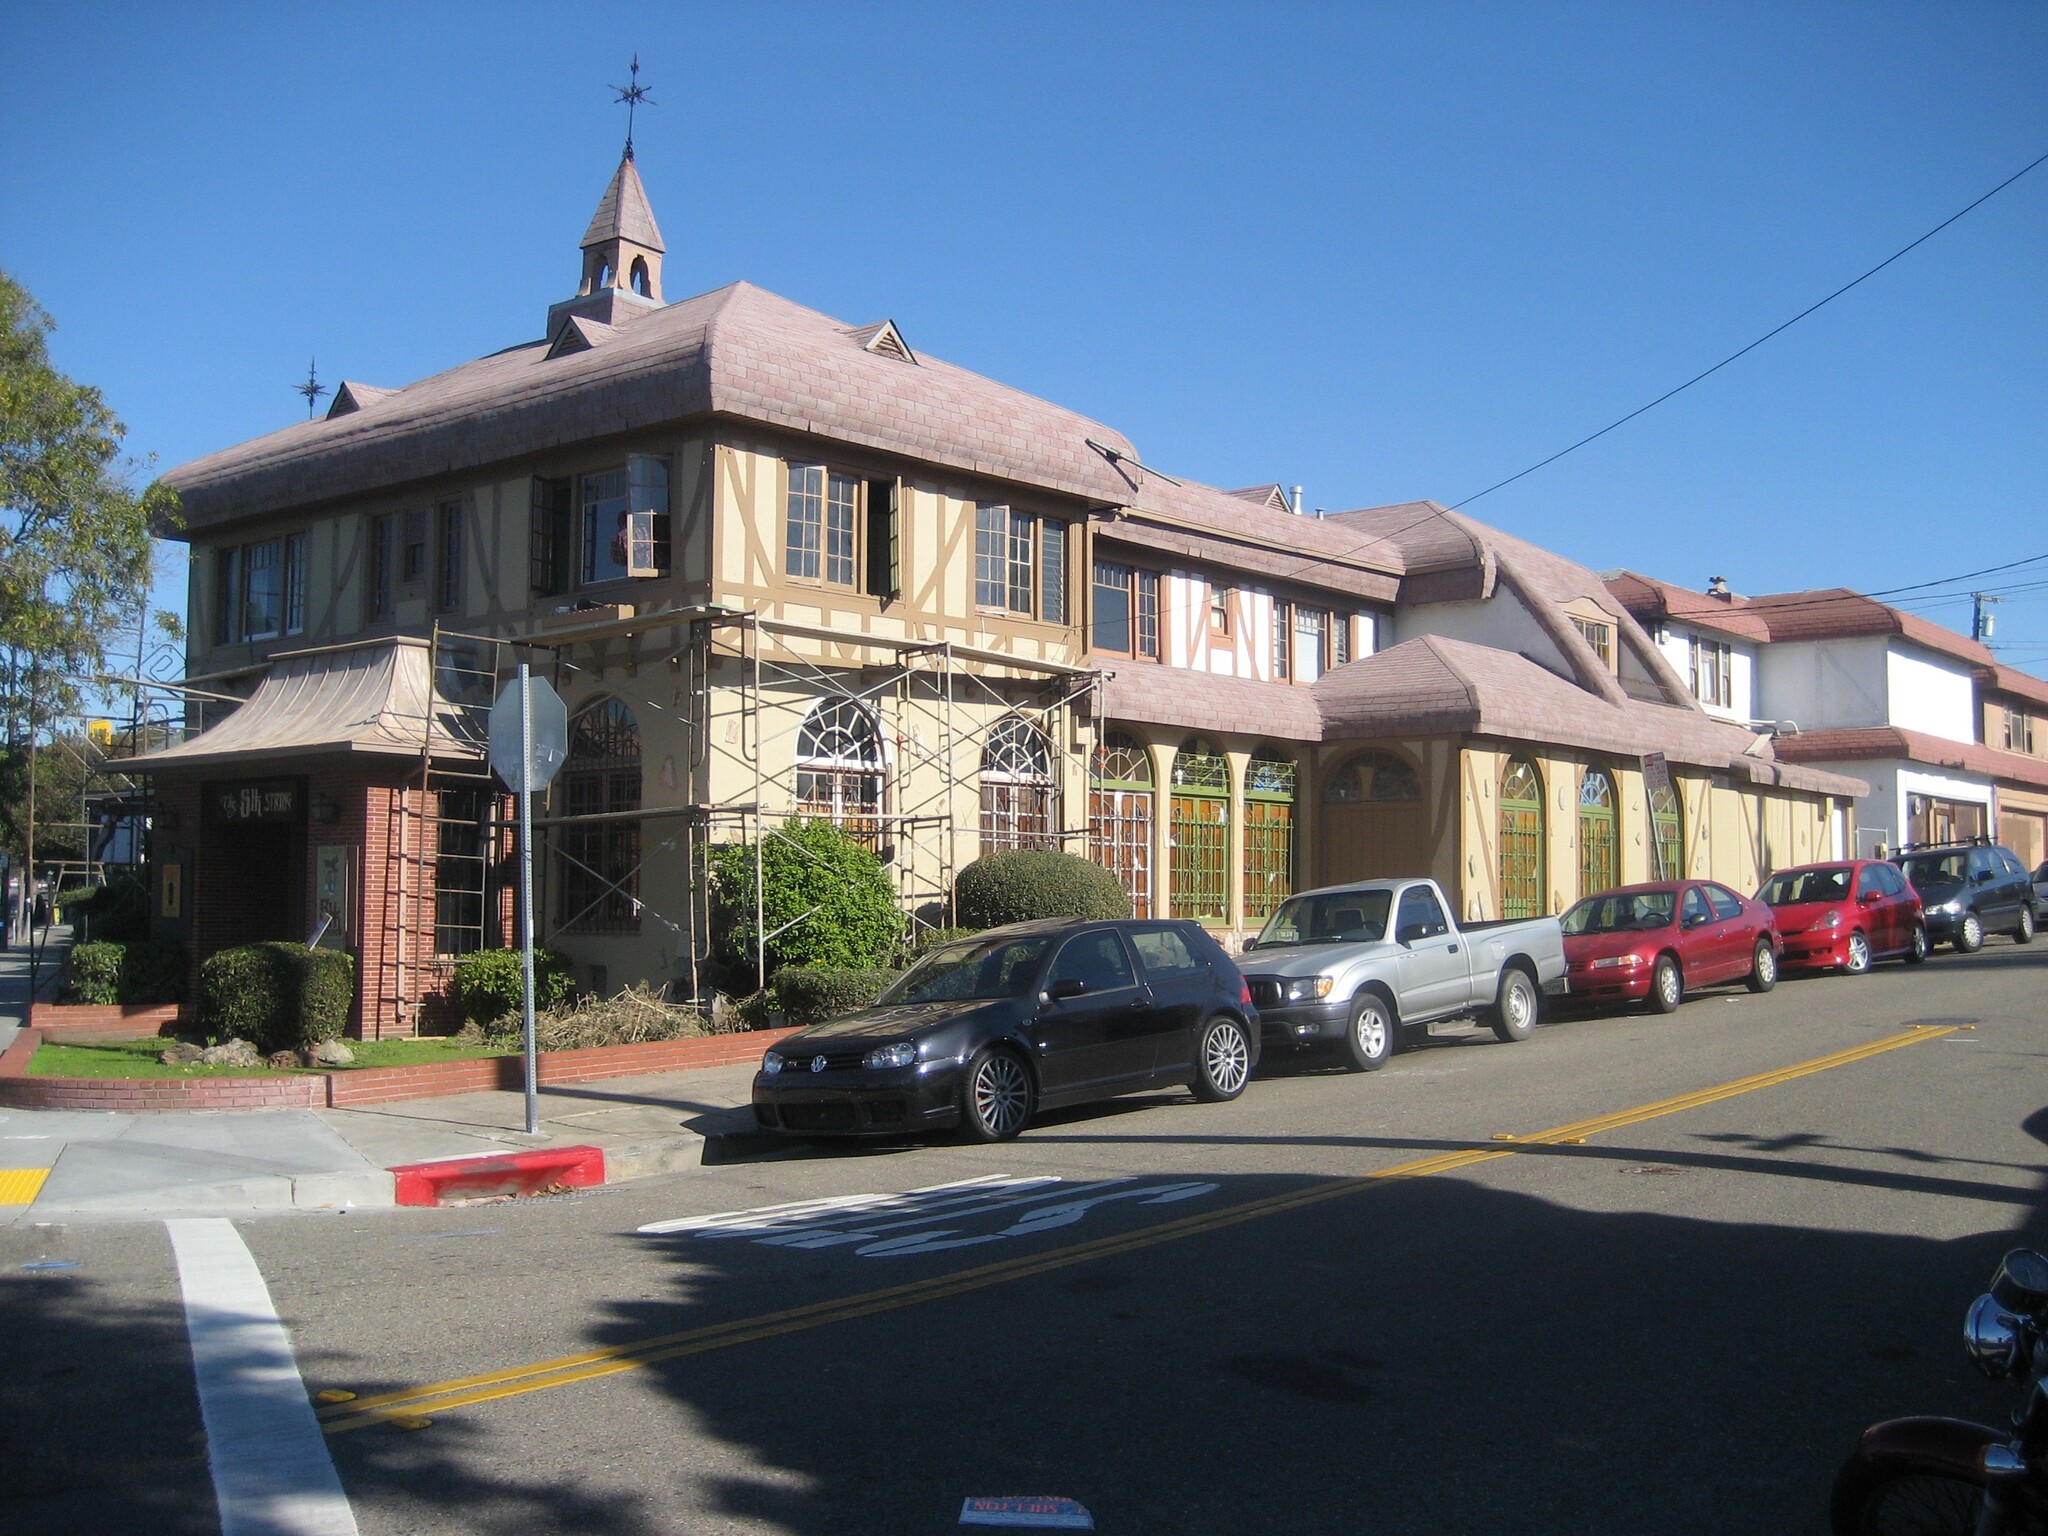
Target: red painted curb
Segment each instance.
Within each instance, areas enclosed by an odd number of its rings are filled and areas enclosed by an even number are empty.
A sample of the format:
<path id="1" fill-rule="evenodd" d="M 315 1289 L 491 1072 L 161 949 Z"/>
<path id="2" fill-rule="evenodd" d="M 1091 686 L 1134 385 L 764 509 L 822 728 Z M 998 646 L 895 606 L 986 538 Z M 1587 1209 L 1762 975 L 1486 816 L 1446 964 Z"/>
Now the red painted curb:
<path id="1" fill-rule="evenodd" d="M 395 1203 L 402 1206 L 438 1206 L 447 1198 L 477 1198 L 496 1195 L 528 1196 L 550 1185 L 578 1188 L 601 1185 L 606 1181 L 603 1149 L 591 1146 L 577 1146 L 391 1167 L 395 1178 Z"/>

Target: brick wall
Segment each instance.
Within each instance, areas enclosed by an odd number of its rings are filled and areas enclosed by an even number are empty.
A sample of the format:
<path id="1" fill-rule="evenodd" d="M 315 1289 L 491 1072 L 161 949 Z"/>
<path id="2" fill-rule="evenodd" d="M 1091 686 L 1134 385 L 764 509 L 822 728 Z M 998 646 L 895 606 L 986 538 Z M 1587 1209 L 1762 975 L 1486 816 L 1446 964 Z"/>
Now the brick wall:
<path id="1" fill-rule="evenodd" d="M 326 1082 L 318 1075 L 191 1079 L 113 1079 L 27 1076 L 27 1064 L 44 1037 L 38 1028 L 24 1028 L 0 1058 L 0 1108 L 125 1112 L 129 1113 L 180 1110 L 240 1110 L 326 1107 Z"/>
<path id="2" fill-rule="evenodd" d="M 184 1012 L 180 1005 L 112 1006 L 36 1003 L 31 1006 L 28 1023 L 50 1039 L 90 1037 L 135 1039 L 159 1035 L 179 1023 Z"/>

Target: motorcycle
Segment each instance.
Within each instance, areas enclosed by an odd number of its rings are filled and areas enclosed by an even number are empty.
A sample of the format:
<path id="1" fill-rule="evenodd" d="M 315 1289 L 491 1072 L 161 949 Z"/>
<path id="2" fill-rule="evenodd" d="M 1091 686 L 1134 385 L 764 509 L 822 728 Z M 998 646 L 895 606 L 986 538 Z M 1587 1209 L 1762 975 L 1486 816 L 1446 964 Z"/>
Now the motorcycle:
<path id="1" fill-rule="evenodd" d="M 1856 1450 L 1837 1474 L 1830 1503 L 1833 1536 L 2048 1536 L 2048 1256 L 2016 1248 L 1999 1263 L 1987 1293 L 1978 1297 L 1965 1316 L 1964 1343 L 1977 1368 L 1993 1381 L 2023 1381 L 2023 1399 L 2008 1433 L 1988 1426 L 1942 1417 L 1911 1417 L 1876 1424 L 1863 1433 Z"/>

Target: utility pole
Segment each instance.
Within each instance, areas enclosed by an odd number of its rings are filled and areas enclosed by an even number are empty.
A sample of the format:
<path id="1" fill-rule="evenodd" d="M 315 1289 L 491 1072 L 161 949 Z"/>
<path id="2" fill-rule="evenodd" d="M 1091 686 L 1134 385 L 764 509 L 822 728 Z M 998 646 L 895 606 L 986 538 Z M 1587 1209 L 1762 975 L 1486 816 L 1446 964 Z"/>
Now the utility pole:
<path id="1" fill-rule="evenodd" d="M 1980 643 L 1987 643 L 1995 632 L 1995 617 L 1987 611 L 1987 605 L 1994 605 L 2003 601 L 2001 597 L 1981 592 L 1973 592 L 1973 608 L 1972 639 Z"/>

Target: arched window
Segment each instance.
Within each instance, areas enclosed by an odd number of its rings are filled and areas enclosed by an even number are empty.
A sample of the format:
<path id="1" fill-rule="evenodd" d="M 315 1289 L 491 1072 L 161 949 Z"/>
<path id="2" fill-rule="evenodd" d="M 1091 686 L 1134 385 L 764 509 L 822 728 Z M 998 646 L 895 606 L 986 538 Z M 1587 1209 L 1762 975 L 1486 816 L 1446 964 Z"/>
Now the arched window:
<path id="1" fill-rule="evenodd" d="M 1194 737 L 1177 753 L 1171 775 L 1170 835 L 1172 916 L 1208 921 L 1225 921 L 1228 916 L 1227 880 L 1230 809 L 1228 763 L 1212 743 Z"/>
<path id="2" fill-rule="evenodd" d="M 831 821 L 856 838 L 872 846 L 879 839 L 884 783 L 884 762 L 880 732 L 872 712 L 851 698 L 820 702 L 805 719 L 798 734 L 795 768 L 797 814 Z"/>
<path id="3" fill-rule="evenodd" d="M 636 256 L 630 270 L 630 285 L 633 292 L 642 297 L 652 297 L 652 292 L 649 268 L 645 258 Z"/>
<path id="4" fill-rule="evenodd" d="M 638 898 L 641 824 L 635 818 L 568 823 L 558 829 L 556 846 L 559 881 L 558 923 L 573 932 L 637 933 L 640 910 Z M 587 704 L 571 719 L 568 753 L 558 778 L 561 811 L 566 817 L 612 816 L 639 809 L 641 802 L 641 741 L 635 717 L 619 699 L 606 697 Z"/>
<path id="5" fill-rule="evenodd" d="M 1326 779 L 1323 797 L 1326 802 L 1350 803 L 1418 802 L 1423 798 L 1419 775 L 1409 762 L 1390 753 L 1373 751 L 1361 753 L 1347 760 Z"/>
<path id="6" fill-rule="evenodd" d="M 1043 732 L 1019 716 L 1009 716 L 998 722 L 990 733 L 981 762 L 981 854 L 1024 848 L 1049 849 L 1058 847 L 1053 814 L 1054 788 L 1051 747 Z"/>
<path id="7" fill-rule="evenodd" d="M 1154 774 L 1147 749 L 1125 732 L 1111 730 L 1102 735 L 1090 763 L 1090 844 L 1093 860 L 1114 874 L 1132 899 L 1135 916 L 1142 918 L 1151 916 L 1151 858 L 1156 796 Z"/>
<path id="8" fill-rule="evenodd" d="M 1523 758 L 1512 758 L 1505 765 L 1500 783 L 1498 811 L 1498 882 L 1502 918 L 1526 918 L 1541 915 L 1545 909 L 1544 814 L 1541 779 L 1532 763 Z"/>
<path id="9" fill-rule="evenodd" d="M 1581 784 L 1579 812 L 1580 897 L 1592 895 L 1619 885 L 1616 815 L 1617 803 L 1613 779 L 1599 767 L 1590 767 L 1584 773 Z"/>
<path id="10" fill-rule="evenodd" d="M 1260 747 L 1248 764 L 1244 795 L 1243 884 L 1244 918 L 1247 923 L 1263 923 L 1294 890 L 1295 851 L 1294 842 L 1297 766 L 1273 747 Z"/>
<path id="11" fill-rule="evenodd" d="M 1653 877 L 1659 879 L 1681 879 L 1685 877 L 1685 867 L 1681 803 L 1675 787 L 1668 784 L 1651 790 L 1649 797 L 1653 851 Z"/>

